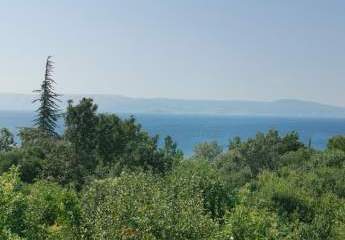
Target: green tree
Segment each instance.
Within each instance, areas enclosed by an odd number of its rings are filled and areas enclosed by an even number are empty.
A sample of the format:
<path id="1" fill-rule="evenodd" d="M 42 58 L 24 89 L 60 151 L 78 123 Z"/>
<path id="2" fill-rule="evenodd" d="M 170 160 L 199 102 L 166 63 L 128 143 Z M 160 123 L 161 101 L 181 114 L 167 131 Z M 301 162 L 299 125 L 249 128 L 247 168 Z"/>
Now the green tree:
<path id="1" fill-rule="evenodd" d="M 114 172 L 120 172 L 124 169 L 129 169 L 133 170 L 140 169 L 153 172 L 159 174 L 165 173 L 172 169 L 173 165 L 183 157 L 182 152 L 177 147 L 176 143 L 169 136 L 165 138 L 163 146 L 159 149 L 159 137 L 155 136 L 151 137 L 148 133 L 141 128 L 141 125 L 137 123 L 134 117 L 123 120 L 119 119 L 116 115 L 112 115 L 98 114 L 97 137 L 97 155 L 102 162 L 111 166 L 116 165 L 117 170 Z"/>
<path id="2" fill-rule="evenodd" d="M 213 142 L 207 142 L 201 143 L 195 146 L 194 151 L 194 157 L 196 158 L 203 159 L 208 161 L 212 161 L 219 155 L 223 152 L 223 148 L 215 141 L 211 141 Z"/>
<path id="3" fill-rule="evenodd" d="M 254 176 L 256 176 L 261 170 L 268 169 L 272 170 L 276 169 L 279 165 L 280 156 L 288 152 L 292 151 L 296 151 L 305 146 L 299 140 L 298 134 L 295 132 L 291 132 L 283 136 L 280 136 L 278 131 L 271 129 L 266 134 L 258 132 L 255 138 L 250 138 L 246 141 L 242 142 L 239 138 L 235 138 L 231 143 L 230 141 L 229 150 L 249 166 Z"/>
<path id="4" fill-rule="evenodd" d="M 164 138 L 164 144 L 162 148 L 160 148 L 161 158 L 161 168 L 160 168 L 162 173 L 168 172 L 169 171 L 176 167 L 178 163 L 180 163 L 183 159 L 183 152 L 179 149 L 178 148 L 177 143 L 173 141 L 172 137 L 168 136 Z"/>
<path id="5" fill-rule="evenodd" d="M 74 172 L 74 177 L 78 184 L 81 184 L 85 175 L 89 175 L 93 172 L 97 165 L 96 156 L 96 152 L 97 134 L 96 129 L 98 118 L 96 113 L 97 109 L 97 105 L 94 104 L 92 99 L 88 98 L 83 98 L 78 105 L 73 106 L 73 102 L 70 100 L 68 103 L 67 112 L 65 118 L 65 139 L 71 143 L 74 155 L 72 165 Z"/>
<path id="6" fill-rule="evenodd" d="M 329 139 L 327 146 L 328 149 L 333 150 L 340 150 L 345 151 L 345 136 L 337 135 L 339 136 L 335 136 Z"/>
<path id="7" fill-rule="evenodd" d="M 123 122 L 119 117 L 114 114 L 99 114 L 98 116 L 96 144 L 97 144 L 97 159 L 103 163 L 101 164 L 108 165 L 114 164 L 119 155 L 120 155 L 124 152 L 126 144 L 125 137 L 125 132 L 123 128 Z"/>
<path id="8" fill-rule="evenodd" d="M 5 151 L 5 152 L 9 151 L 13 148 L 14 144 L 15 144 L 13 135 L 9 130 L 5 128 L 1 128 L 0 131 L 0 152 Z"/>
<path id="9" fill-rule="evenodd" d="M 49 55 L 46 62 L 44 79 L 39 90 L 35 90 L 34 92 L 38 93 L 39 97 L 33 100 L 34 103 L 38 101 L 40 105 L 36 111 L 38 115 L 34 121 L 35 126 L 42 130 L 46 133 L 51 136 L 57 136 L 55 129 L 57 125 L 57 121 L 60 115 L 59 110 L 58 102 L 60 102 L 59 98 L 59 94 L 56 93 L 54 89 L 54 84 L 56 84 L 52 77 L 53 67 L 53 63 Z"/>

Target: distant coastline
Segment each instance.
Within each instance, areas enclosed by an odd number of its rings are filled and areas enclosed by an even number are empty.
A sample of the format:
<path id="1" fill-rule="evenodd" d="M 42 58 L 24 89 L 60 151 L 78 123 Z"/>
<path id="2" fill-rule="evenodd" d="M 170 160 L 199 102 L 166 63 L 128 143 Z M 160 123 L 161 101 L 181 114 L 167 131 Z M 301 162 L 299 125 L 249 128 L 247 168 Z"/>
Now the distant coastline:
<path id="1" fill-rule="evenodd" d="M 77 103 L 83 96 L 93 98 L 99 107 L 99 111 L 104 112 L 143 114 L 168 114 L 197 115 L 230 116 L 236 116 L 243 117 L 247 116 L 264 117 L 268 117 L 319 118 L 345 118 L 345 108 L 308 101 L 289 99 L 268 102 L 262 101 L 222 100 L 185 100 L 181 99 L 143 98 L 134 98 L 112 95 L 87 94 L 89 95 L 62 95 L 61 109 L 65 109 L 68 100 L 71 99 Z M 32 111 L 36 108 L 31 102 L 34 95 L 28 94 L 6 94 L 0 93 L 0 111 Z"/>

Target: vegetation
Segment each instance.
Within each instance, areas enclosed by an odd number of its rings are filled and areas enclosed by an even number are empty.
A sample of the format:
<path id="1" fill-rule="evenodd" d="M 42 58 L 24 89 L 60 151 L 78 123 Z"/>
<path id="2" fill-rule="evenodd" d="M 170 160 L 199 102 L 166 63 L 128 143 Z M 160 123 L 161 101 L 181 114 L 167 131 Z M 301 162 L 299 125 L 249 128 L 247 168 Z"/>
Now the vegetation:
<path id="1" fill-rule="evenodd" d="M 55 129 L 59 115 L 59 109 L 58 105 L 59 99 L 58 100 L 59 95 L 54 91 L 54 86 L 55 82 L 52 77 L 53 67 L 53 63 L 50 56 L 47 57 L 46 63 L 44 79 L 41 86 L 40 90 L 36 90 L 33 92 L 39 93 L 39 97 L 32 102 L 39 102 L 40 105 L 36 112 L 37 112 L 37 117 L 34 121 L 36 127 L 37 127 L 44 132 L 52 136 L 56 136 L 57 134 L 55 131 Z"/>
<path id="2" fill-rule="evenodd" d="M 229 148 L 224 151 L 214 142 L 201 144 L 195 148 L 195 155 L 185 159 L 169 136 L 160 147 L 157 136 L 150 137 L 133 118 L 123 120 L 113 114 L 97 114 L 97 107 L 91 99 L 82 99 L 78 105 L 69 104 L 65 118 L 65 132 L 57 137 L 42 133 L 40 128 L 22 129 L 19 135 L 22 144 L 15 145 L 11 134 L 5 129 L 0 130 L 0 239 L 211 239 L 287 239 L 345 239 L 345 149 L 343 145 L 345 137 L 337 136 L 329 140 L 328 148 L 322 152 L 305 147 L 294 132 L 283 136 L 273 129 L 265 134 L 259 132 L 255 138 L 244 140 L 237 138 L 230 141 Z"/>
<path id="3" fill-rule="evenodd" d="M 65 130 L 61 135 L 55 134 L 56 119 L 46 120 L 51 125 L 38 125 L 34 128 L 20 129 L 19 144 L 15 144 L 13 135 L 6 129 L 0 129 L 0 239 L 52 239 L 95 239 L 165 239 L 180 240 L 184 239 L 231 240 L 275 239 L 292 240 L 345 240 L 345 136 L 337 136 L 329 140 L 327 149 L 320 151 L 304 146 L 295 131 L 282 136 L 275 130 L 257 134 L 254 138 L 243 140 L 237 137 L 230 141 L 228 149 L 223 150 L 216 142 L 203 143 L 195 147 L 195 153 L 190 157 L 184 157 L 174 141 L 167 136 L 161 145 L 158 136 L 150 136 L 133 117 L 122 119 L 114 114 L 97 113 L 97 106 L 92 99 L 84 98 L 78 103 L 69 102 L 65 115 Z"/>

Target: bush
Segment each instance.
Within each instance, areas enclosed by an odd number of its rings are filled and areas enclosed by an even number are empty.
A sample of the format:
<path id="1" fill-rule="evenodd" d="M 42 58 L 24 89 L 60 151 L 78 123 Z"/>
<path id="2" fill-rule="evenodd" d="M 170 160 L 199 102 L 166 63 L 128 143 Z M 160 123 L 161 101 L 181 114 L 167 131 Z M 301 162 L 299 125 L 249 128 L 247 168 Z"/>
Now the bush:
<path id="1" fill-rule="evenodd" d="M 166 185 L 170 186 L 171 193 L 178 192 L 182 193 L 187 196 L 200 195 L 205 209 L 212 217 L 213 219 L 222 221 L 222 219 L 227 209 L 232 203 L 232 196 L 229 191 L 228 192 L 224 182 L 216 168 L 208 162 L 204 160 L 186 160 L 174 169 L 172 173 L 168 176 Z"/>
<path id="2" fill-rule="evenodd" d="M 40 181 L 30 186 L 26 190 L 27 200 L 27 206 L 24 217 L 27 225 L 27 228 L 24 235 L 29 239 L 76 239 L 78 235 L 78 231 L 80 218 L 79 200 L 74 192 L 62 188 L 56 184 L 43 181 Z"/>
<path id="3" fill-rule="evenodd" d="M 225 238 L 222 239 L 245 240 L 260 239 L 271 240 L 280 239 L 280 232 L 278 228 L 278 218 L 273 214 L 266 211 L 253 208 L 249 208 L 242 205 L 237 206 L 237 207 L 227 214 L 226 219 L 226 223 L 223 230 L 222 229 Z"/>
<path id="4" fill-rule="evenodd" d="M 35 181 L 34 180 L 38 178 L 42 171 L 43 160 L 41 152 L 37 149 L 31 148 L 26 149 L 22 148 L 20 149 L 14 149 L 8 152 L 0 153 L 0 173 L 8 171 L 13 166 L 19 166 L 19 170 L 20 174 L 19 175 L 22 181 L 27 183 L 31 183 Z"/>
<path id="5" fill-rule="evenodd" d="M 332 137 L 328 141 L 327 148 L 330 150 L 338 150 L 345 151 L 345 136 L 340 135 Z"/>
<path id="6" fill-rule="evenodd" d="M 206 239 L 212 234 L 216 227 L 216 225 L 203 211 L 201 199 L 197 196 L 180 194 L 179 192 L 166 191 L 169 186 L 161 186 L 161 180 L 153 176 L 142 173 L 130 174 L 126 173 L 117 178 L 96 181 L 87 188 L 83 195 L 84 239 Z"/>
<path id="7" fill-rule="evenodd" d="M 251 138 L 244 142 L 243 142 L 238 138 L 233 139 L 230 143 L 229 150 L 241 158 L 250 168 L 253 175 L 257 175 L 263 170 L 267 169 L 270 170 L 274 170 L 278 168 L 280 156 L 288 152 L 295 151 L 299 150 L 300 148 L 304 148 L 304 146 L 299 140 L 298 134 L 294 132 L 289 133 L 284 136 L 279 135 L 278 131 L 274 130 L 270 130 L 266 134 L 258 133 L 255 138 Z"/>
<path id="8" fill-rule="evenodd" d="M 19 172 L 17 168 L 12 167 L 9 172 L 3 174 L 0 178 L 0 239 L 18 239 L 22 236 L 25 229 L 25 224 L 23 216 L 24 216 L 26 204 L 24 195 L 20 191 L 21 186 L 21 182 L 19 176 Z"/>
<path id="9" fill-rule="evenodd" d="M 0 178 L 0 239 L 77 239 L 80 219 L 78 198 L 74 192 L 66 190 L 55 184 L 44 182 L 38 182 L 34 184 L 26 186 L 21 183 L 18 168 L 12 167 L 9 172 L 3 174 Z"/>
<path id="10" fill-rule="evenodd" d="M 223 152 L 223 148 L 215 141 L 211 142 L 207 142 L 201 143 L 195 146 L 194 149 L 194 154 L 193 156 L 194 158 L 204 160 L 211 161 L 215 160 L 217 156 L 221 154 Z"/>
<path id="11" fill-rule="evenodd" d="M 5 128 L 1 128 L 0 131 L 0 152 L 4 152 L 9 151 L 15 146 L 14 137 L 12 133 L 7 129 Z"/>

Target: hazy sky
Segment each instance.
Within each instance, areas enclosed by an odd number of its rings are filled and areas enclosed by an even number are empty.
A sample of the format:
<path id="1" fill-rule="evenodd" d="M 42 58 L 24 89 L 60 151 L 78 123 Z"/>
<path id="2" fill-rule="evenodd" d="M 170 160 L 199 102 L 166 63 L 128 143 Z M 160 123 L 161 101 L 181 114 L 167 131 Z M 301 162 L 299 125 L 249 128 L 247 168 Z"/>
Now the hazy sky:
<path id="1" fill-rule="evenodd" d="M 57 91 L 65 93 L 91 93 L 114 94 L 138 97 L 161 97 L 195 99 L 232 99 L 273 100 L 283 98 L 294 98 L 311 100 L 345 106 L 345 0 L 339 0 L 207 0 L 120 0 L 95 0 L 91 1 L 81 0 L 0 0 L 0 92 L 11 92 L 28 93 L 39 86 L 43 77 L 44 63 L 47 55 L 53 55 L 56 63 L 55 79 L 58 83 Z"/>

